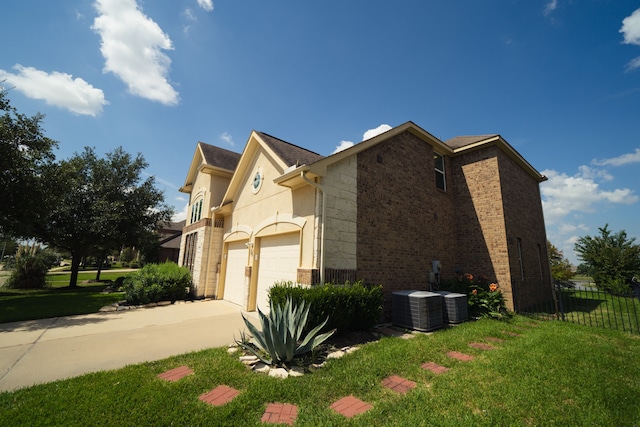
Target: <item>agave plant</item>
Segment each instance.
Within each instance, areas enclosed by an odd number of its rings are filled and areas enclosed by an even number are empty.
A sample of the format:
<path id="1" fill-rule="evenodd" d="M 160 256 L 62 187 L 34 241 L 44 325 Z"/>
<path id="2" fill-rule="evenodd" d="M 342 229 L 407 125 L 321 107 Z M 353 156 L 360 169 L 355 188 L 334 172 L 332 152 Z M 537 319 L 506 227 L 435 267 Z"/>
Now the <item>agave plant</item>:
<path id="1" fill-rule="evenodd" d="M 276 364 L 289 363 L 297 356 L 310 352 L 335 333 L 335 329 L 322 334 L 318 334 L 328 321 L 328 317 L 319 325 L 314 328 L 301 340 L 302 333 L 306 323 L 310 307 L 303 302 L 297 306 L 292 302 L 291 298 L 287 298 L 283 306 L 270 302 L 270 315 L 266 315 L 258 309 L 262 330 L 258 330 L 252 323 L 242 316 L 246 326 L 253 337 L 250 342 L 262 351 L 257 351 L 244 340 L 238 341 L 238 345 L 254 354 L 264 363 L 269 365 Z"/>

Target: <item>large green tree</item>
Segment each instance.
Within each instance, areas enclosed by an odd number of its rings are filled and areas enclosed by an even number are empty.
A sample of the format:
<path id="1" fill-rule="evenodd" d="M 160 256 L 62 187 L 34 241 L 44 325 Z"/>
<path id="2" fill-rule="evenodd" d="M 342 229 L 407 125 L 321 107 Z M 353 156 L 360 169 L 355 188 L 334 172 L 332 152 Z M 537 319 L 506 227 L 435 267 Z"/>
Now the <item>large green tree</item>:
<path id="1" fill-rule="evenodd" d="M 154 232 L 160 222 L 169 220 L 173 212 L 171 208 L 164 203 L 164 194 L 156 188 L 153 176 L 143 180 L 141 175 L 147 164 L 141 154 L 133 157 L 120 147 L 107 154 L 105 158 L 99 158 L 92 148 L 86 147 L 83 153 L 77 153 L 69 159 L 61 162 L 47 171 L 52 190 L 56 193 L 57 201 L 39 231 L 40 237 L 46 242 L 70 252 L 72 260 L 70 287 L 77 287 L 77 276 L 81 259 L 89 255 L 103 256 L 123 246 L 134 246 L 145 240 L 149 234 Z"/>
<path id="2" fill-rule="evenodd" d="M 579 256 L 590 269 L 597 288 L 618 292 L 630 291 L 630 286 L 632 278 L 640 273 L 640 246 L 635 243 L 635 238 L 629 238 L 624 230 L 614 232 L 610 230 L 607 223 L 603 228 L 599 228 L 600 235 L 594 236 L 586 236 L 579 238 L 575 245 L 575 249 Z"/>
<path id="3" fill-rule="evenodd" d="M 0 85 L 0 193 L 2 197 L 0 204 L 0 236 L 34 237 L 34 226 L 46 215 L 50 202 L 47 183 L 43 178 L 44 169 L 50 166 L 55 159 L 52 149 L 58 145 L 55 141 L 44 136 L 41 123 L 45 116 L 38 114 L 30 117 L 20 113 L 10 104 L 6 91 Z"/>
<path id="4" fill-rule="evenodd" d="M 556 281 L 567 283 L 575 274 L 572 270 L 571 264 L 560 249 L 559 249 L 549 241 L 547 243 L 548 253 L 552 277 Z"/>

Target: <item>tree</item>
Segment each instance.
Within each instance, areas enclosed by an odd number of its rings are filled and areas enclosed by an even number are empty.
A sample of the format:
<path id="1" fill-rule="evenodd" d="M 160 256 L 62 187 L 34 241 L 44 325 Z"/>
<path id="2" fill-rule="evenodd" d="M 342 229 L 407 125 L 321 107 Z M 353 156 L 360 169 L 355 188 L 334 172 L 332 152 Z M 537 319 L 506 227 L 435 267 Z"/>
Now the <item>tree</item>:
<path id="1" fill-rule="evenodd" d="M 142 181 L 141 172 L 148 166 L 140 153 L 134 158 L 120 147 L 107 154 L 105 158 L 98 158 L 92 148 L 86 147 L 83 153 L 76 153 L 70 160 L 63 161 L 48 170 L 47 176 L 56 190 L 57 202 L 39 231 L 41 238 L 45 241 L 70 252 L 72 259 L 70 287 L 77 287 L 77 277 L 81 259 L 88 255 L 95 255 L 102 260 L 113 250 L 126 246 L 133 246 L 154 231 L 159 222 L 169 220 L 173 212 L 164 202 L 163 193 L 156 189 L 153 176 Z"/>
<path id="2" fill-rule="evenodd" d="M 7 91 L 0 86 L 0 154 L 0 194 L 2 194 L 2 203 L 0 203 L 0 235 L 5 236 L 9 235 L 17 237 L 33 237 L 35 224 L 41 220 L 48 210 L 49 202 L 46 182 L 42 180 L 43 170 L 50 165 L 55 159 L 52 149 L 58 145 L 55 141 L 44 136 L 41 123 L 44 118 L 40 113 L 31 117 L 18 113 L 16 109 L 12 107 L 7 97 Z"/>
<path id="3" fill-rule="evenodd" d="M 575 245 L 575 250 L 583 261 L 591 269 L 594 281 L 598 288 L 618 293 L 629 291 L 632 278 L 640 272 L 640 246 L 634 243 L 636 238 L 629 238 L 624 230 L 613 233 L 606 224 L 603 228 L 599 228 L 600 236 L 587 236 L 579 238 Z"/>
<path id="4" fill-rule="evenodd" d="M 572 270 L 571 265 L 567 258 L 565 258 L 563 252 L 555 246 L 549 241 L 547 241 L 547 245 L 552 277 L 555 281 L 567 283 L 575 274 Z"/>

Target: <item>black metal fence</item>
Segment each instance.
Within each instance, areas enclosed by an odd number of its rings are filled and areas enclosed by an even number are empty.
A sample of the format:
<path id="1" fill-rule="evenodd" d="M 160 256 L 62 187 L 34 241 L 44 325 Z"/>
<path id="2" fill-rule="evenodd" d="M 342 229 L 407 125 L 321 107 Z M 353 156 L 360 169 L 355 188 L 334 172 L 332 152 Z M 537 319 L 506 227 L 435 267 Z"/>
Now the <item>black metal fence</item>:
<path id="1" fill-rule="evenodd" d="M 640 334 L 640 298 L 633 295 L 626 296 L 616 295 L 599 290 L 590 284 L 582 283 L 572 283 L 566 284 L 560 283 L 550 286 L 548 297 L 540 299 L 534 303 L 529 303 L 518 298 L 523 284 L 515 282 L 512 286 L 516 311 L 520 314 L 543 319 L 552 319 L 571 322 L 589 326 L 620 330 L 634 334 Z"/>

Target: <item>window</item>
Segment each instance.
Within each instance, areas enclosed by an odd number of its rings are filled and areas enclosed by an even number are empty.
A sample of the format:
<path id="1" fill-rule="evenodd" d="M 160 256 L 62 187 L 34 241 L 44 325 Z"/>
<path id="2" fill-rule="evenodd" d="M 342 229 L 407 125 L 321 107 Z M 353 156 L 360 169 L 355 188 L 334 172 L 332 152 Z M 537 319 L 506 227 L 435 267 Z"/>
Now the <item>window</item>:
<path id="1" fill-rule="evenodd" d="M 202 216 L 202 209 L 203 201 L 201 198 L 200 200 L 193 204 L 191 208 L 191 222 L 189 223 L 194 223 L 200 220 Z"/>
<path id="2" fill-rule="evenodd" d="M 189 270 L 193 273 L 197 243 L 197 233 L 191 233 L 186 236 L 185 241 L 185 245 L 182 265 L 189 268 Z"/>
<path id="3" fill-rule="evenodd" d="M 445 165 L 444 156 L 434 152 L 435 173 L 436 187 L 442 190 L 446 190 L 445 173 Z"/>
<path id="4" fill-rule="evenodd" d="M 519 264 L 520 270 L 521 280 L 524 280 L 525 276 L 523 261 L 522 252 L 522 242 L 521 238 L 517 238 L 517 249 Z"/>

